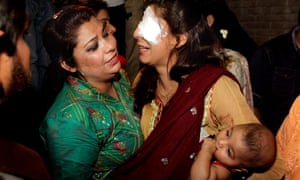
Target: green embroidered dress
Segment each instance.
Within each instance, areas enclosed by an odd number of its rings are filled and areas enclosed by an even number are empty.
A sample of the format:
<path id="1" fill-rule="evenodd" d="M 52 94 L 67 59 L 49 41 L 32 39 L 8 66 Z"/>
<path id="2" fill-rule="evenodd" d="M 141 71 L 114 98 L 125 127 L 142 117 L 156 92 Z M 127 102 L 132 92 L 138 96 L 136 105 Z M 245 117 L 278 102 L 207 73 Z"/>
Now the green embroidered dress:
<path id="1" fill-rule="evenodd" d="M 123 74 L 121 74 L 121 79 L 112 83 L 117 91 L 120 101 L 106 94 L 99 93 L 91 84 L 73 77 L 69 77 L 46 116 L 40 128 L 40 133 L 45 142 L 47 148 L 49 152 L 49 157 L 53 174 L 53 179 L 109 179 L 109 175 L 112 170 L 122 163 L 140 147 L 143 142 L 143 136 L 140 127 L 139 119 L 133 111 L 133 100 L 131 88 Z"/>

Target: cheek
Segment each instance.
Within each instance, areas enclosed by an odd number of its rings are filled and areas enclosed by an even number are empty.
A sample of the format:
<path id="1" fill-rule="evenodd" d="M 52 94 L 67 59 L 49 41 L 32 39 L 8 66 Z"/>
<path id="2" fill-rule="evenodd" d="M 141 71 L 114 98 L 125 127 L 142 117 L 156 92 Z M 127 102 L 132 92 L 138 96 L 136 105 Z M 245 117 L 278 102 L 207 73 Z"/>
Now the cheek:
<path id="1" fill-rule="evenodd" d="M 111 48 L 115 49 L 117 45 L 117 41 L 115 37 L 116 36 L 111 35 L 113 36 L 110 36 L 109 41 L 104 43 L 109 43 L 111 45 L 108 46 L 109 50 Z M 105 44 L 103 45 L 107 46 Z"/>
<path id="2" fill-rule="evenodd" d="M 19 39 L 17 42 L 17 52 L 18 60 L 19 58 L 26 72 L 29 72 L 30 70 L 30 50 L 27 44 L 23 39 Z"/>
<path id="3" fill-rule="evenodd" d="M 139 31 L 138 27 L 137 27 L 134 32 L 133 35 L 133 37 L 137 39 L 138 37 L 138 31 Z"/>
<path id="4" fill-rule="evenodd" d="M 5 95 L 9 90 L 10 83 L 12 78 L 13 60 L 12 58 L 8 58 L 5 60 L 0 59 L 0 85 L 3 89 Z M 3 90 L 0 90 L 0 96 L 2 92 L 1 91 Z"/>
<path id="5" fill-rule="evenodd" d="M 96 66 L 98 67 L 104 63 L 104 55 L 102 50 L 99 50 L 91 54 L 89 54 L 85 56 L 83 62 L 82 60 L 82 64 L 90 67 L 96 67 Z"/>
<path id="6" fill-rule="evenodd" d="M 82 68 L 94 66 L 97 64 L 98 64 L 103 61 L 103 50 L 100 48 L 99 48 L 95 51 L 90 51 L 88 52 L 81 49 L 74 49 L 74 53 L 75 61 L 77 68 L 78 68 L 82 70 L 84 69 Z"/>
<path id="7" fill-rule="evenodd" d="M 214 154 L 214 156 L 217 160 L 222 161 L 225 159 L 226 159 L 226 153 L 223 148 L 221 149 L 217 149 Z"/>

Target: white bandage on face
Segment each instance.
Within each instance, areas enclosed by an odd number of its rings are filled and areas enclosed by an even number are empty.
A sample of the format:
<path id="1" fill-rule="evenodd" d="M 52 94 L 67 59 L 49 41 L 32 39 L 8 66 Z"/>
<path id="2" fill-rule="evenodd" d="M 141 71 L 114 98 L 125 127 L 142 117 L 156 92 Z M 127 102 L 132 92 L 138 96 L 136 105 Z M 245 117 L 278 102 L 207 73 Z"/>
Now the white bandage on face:
<path id="1" fill-rule="evenodd" d="M 149 5 L 144 12 L 143 18 L 141 22 L 140 22 L 138 26 L 138 31 L 139 29 L 138 35 L 142 37 L 150 43 L 153 44 L 157 44 L 159 41 L 161 37 L 166 37 L 168 33 L 165 31 L 162 25 L 160 25 L 158 17 L 157 17 Z"/>

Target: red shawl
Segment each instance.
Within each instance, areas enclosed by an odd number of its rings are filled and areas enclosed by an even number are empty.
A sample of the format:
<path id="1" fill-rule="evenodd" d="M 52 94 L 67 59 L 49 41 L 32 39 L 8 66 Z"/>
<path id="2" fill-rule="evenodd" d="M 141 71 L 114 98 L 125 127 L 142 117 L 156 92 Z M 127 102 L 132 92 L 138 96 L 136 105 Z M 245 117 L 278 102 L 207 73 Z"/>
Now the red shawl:
<path id="1" fill-rule="evenodd" d="M 222 68 L 214 66 L 207 65 L 192 73 L 181 83 L 176 93 L 165 110 L 159 123 L 139 150 L 121 166 L 112 172 L 112 179 L 128 179 L 132 180 L 136 179 L 151 180 L 155 180 L 178 179 L 183 180 L 189 178 L 190 170 L 195 155 L 199 149 L 199 140 L 201 121 L 203 116 L 204 104 L 204 98 L 208 91 L 221 75 L 226 75 L 233 77 L 229 72 Z"/>

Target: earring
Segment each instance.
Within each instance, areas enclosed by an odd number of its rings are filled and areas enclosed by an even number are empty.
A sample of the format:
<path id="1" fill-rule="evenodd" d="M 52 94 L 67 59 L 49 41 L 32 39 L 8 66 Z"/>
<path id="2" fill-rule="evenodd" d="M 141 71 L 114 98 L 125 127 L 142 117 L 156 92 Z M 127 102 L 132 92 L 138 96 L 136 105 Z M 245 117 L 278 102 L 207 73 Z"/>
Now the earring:
<path id="1" fill-rule="evenodd" d="M 229 33 L 227 29 L 220 29 L 220 32 L 223 38 L 223 39 L 227 39 L 228 33 Z"/>

